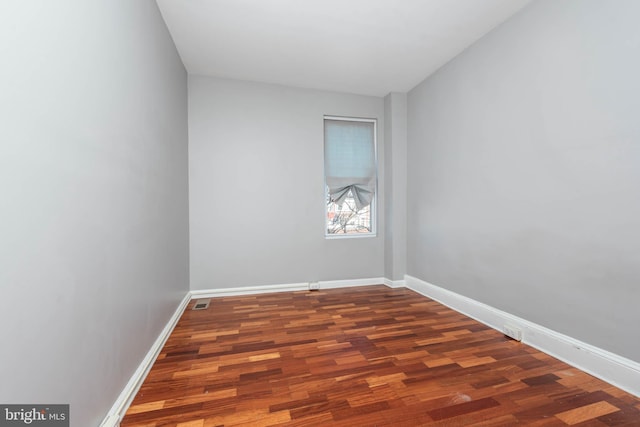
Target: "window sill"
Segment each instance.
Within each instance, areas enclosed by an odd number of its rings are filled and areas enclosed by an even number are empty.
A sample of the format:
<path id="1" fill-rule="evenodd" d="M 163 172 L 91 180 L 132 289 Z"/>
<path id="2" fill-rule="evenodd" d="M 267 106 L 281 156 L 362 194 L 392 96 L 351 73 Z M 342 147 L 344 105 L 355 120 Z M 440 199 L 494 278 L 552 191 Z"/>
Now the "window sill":
<path id="1" fill-rule="evenodd" d="M 325 234 L 325 239 L 330 240 L 350 239 L 373 238 L 377 237 L 377 233 L 359 233 L 347 234 L 342 233 L 338 234 Z"/>

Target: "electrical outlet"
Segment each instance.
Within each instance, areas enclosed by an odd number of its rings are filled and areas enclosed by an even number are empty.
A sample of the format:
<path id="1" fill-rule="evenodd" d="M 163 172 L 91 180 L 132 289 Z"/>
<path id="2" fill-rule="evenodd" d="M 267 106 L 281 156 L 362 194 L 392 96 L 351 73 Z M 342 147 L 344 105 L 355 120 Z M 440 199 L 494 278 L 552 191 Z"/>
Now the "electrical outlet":
<path id="1" fill-rule="evenodd" d="M 315 291 L 320 290 L 320 286 L 318 282 L 309 282 L 308 287 L 310 291 Z"/>
<path id="2" fill-rule="evenodd" d="M 505 335 L 517 341 L 522 341 L 522 330 L 519 328 L 512 325 L 511 325 L 505 324 L 507 325 L 503 325 L 503 331 Z"/>

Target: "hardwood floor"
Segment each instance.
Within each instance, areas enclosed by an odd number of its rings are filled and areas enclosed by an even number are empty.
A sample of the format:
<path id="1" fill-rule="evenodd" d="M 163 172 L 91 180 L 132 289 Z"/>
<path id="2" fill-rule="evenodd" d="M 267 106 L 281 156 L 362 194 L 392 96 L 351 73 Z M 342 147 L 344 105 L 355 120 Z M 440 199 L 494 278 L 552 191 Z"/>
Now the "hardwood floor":
<path id="1" fill-rule="evenodd" d="M 318 425 L 355 426 L 566 426 L 640 426 L 640 399 L 580 371 L 407 289 L 390 289 L 382 285 L 355 288 L 228 297 L 212 299 L 208 309 L 199 311 L 186 310 L 121 423 L 122 427 L 147 426 L 211 427 L 216 426 L 309 426 Z"/>

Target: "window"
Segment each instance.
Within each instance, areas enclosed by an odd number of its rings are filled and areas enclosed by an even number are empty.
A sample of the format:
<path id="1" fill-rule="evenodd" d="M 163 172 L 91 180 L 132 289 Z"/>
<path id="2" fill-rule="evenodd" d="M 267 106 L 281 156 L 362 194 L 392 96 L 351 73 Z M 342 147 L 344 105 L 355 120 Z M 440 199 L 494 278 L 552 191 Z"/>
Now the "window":
<path id="1" fill-rule="evenodd" d="M 325 189 L 326 193 L 326 237 L 375 236 L 375 202 L 377 179 L 376 138 L 376 119 L 363 119 L 332 117 L 326 116 L 324 120 Z"/>

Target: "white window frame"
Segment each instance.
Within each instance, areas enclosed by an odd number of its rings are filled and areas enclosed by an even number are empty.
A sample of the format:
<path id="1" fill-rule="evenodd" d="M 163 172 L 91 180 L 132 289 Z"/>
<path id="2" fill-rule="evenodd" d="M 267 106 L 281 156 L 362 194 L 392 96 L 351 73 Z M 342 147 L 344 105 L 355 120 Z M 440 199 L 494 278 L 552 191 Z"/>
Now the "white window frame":
<path id="1" fill-rule="evenodd" d="M 373 138 L 375 166 L 376 173 L 374 194 L 370 206 L 370 212 L 371 232 L 361 233 L 327 233 L 327 210 L 328 206 L 326 202 L 328 198 L 328 187 L 326 183 L 326 173 L 324 169 L 324 155 L 323 158 L 323 172 L 324 194 L 324 209 L 323 222 L 325 238 L 330 240 L 335 239 L 369 238 L 377 236 L 377 211 L 378 189 L 378 159 L 377 150 L 378 146 L 377 141 L 377 119 L 373 118 L 362 118 L 326 115 L 323 118 L 323 130 L 324 128 L 324 120 L 350 121 L 372 123 L 374 127 Z M 323 154 L 325 141 L 323 135 Z"/>

